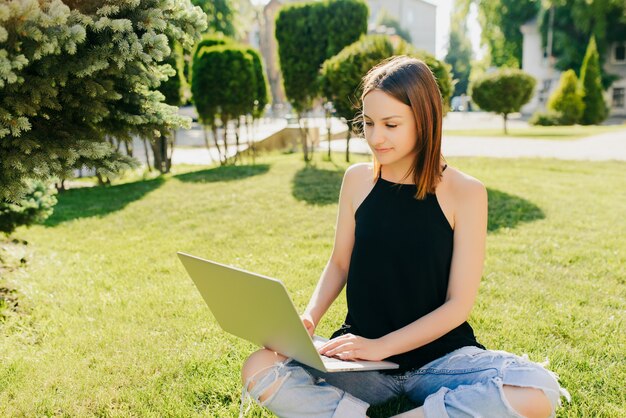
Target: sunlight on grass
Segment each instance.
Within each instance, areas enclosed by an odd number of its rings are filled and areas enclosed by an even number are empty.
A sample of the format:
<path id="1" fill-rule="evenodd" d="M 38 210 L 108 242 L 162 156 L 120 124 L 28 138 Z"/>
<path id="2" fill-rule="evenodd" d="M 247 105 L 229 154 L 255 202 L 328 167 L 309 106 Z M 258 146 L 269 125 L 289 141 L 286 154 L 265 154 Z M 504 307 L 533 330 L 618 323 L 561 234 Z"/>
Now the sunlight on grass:
<path id="1" fill-rule="evenodd" d="M 81 188 L 61 193 L 54 215 L 44 225 L 18 229 L 14 237 L 27 240 L 25 268 L 2 272 L 0 288 L 14 289 L 17 306 L 6 310 L 0 328 L 0 416 L 195 416 L 230 417 L 238 415 L 241 364 L 256 347 L 221 330 L 176 256 L 179 250 L 284 280 L 298 311 L 303 311 L 330 254 L 334 235 L 339 186 L 346 166 L 342 154 L 334 154 L 334 162 L 319 161 L 306 168 L 299 155 L 272 154 L 259 158 L 256 166 L 226 167 L 186 167 L 172 174 L 155 178 L 128 180 L 108 188 Z M 626 417 L 624 393 L 626 346 L 624 327 L 626 262 L 626 226 L 621 209 L 626 201 L 625 163 L 520 159 L 448 158 L 450 164 L 482 180 L 489 190 L 490 210 L 487 257 L 480 292 L 470 319 L 480 342 L 493 349 L 510 351 L 540 362 L 547 359 L 573 397 L 572 404 L 560 410 L 559 417 Z M 343 291 L 318 327 L 317 334 L 328 337 L 345 317 L 345 295 Z M 386 416 L 403 408 L 402 403 L 393 402 L 370 410 L 372 417 Z M 249 416 L 269 417 L 274 415 L 255 406 Z M 367 160 L 365 156 L 354 156 L 354 162 Z"/>

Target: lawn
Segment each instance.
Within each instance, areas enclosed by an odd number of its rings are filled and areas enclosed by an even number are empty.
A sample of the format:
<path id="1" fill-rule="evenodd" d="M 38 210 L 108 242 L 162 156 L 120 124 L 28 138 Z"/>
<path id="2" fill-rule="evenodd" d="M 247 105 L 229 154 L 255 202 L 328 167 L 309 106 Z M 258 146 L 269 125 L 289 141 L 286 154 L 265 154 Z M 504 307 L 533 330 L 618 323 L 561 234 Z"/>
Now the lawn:
<path id="1" fill-rule="evenodd" d="M 284 155 L 276 153 L 257 158 L 257 166 L 181 168 L 171 175 L 128 181 L 108 187 L 72 189 L 60 195 L 55 212 L 45 225 L 19 229 L 13 236 L 29 244 L 7 243 L 2 246 L 4 253 L 24 253 L 20 268 L 1 271 L 0 285 L 15 303 L 5 304 L 0 319 L 0 416 L 176 416 L 233 417 L 239 414 L 241 364 L 256 347 L 221 330 L 175 255 L 179 250 L 281 279 L 285 283 L 298 310 L 303 311 L 332 250 L 339 185 L 346 166 L 341 153 L 334 154 L 335 163 L 320 160 L 306 168 L 300 154 Z M 487 258 L 478 298 L 470 319 L 479 340 L 489 348 L 529 355 L 531 361 L 548 361 L 574 399 L 559 411 L 558 417 L 626 417 L 626 335 L 624 329 L 626 262 L 626 225 L 623 210 L 626 205 L 626 162 L 581 162 L 531 159 L 448 158 L 450 164 L 482 180 L 489 190 L 490 207 Z M 329 336 L 345 316 L 345 293 L 341 294 L 318 328 L 318 335 Z M 370 408 L 370 417 L 388 416 L 408 406 L 404 401 Z M 249 416 L 270 418 L 273 414 L 254 405 Z M 354 161 L 365 161 L 367 156 L 354 156 Z"/>
<path id="2" fill-rule="evenodd" d="M 444 136 L 461 136 L 484 137 L 497 137 L 520 138 L 555 140 L 572 140 L 609 132 L 622 132 L 626 138 L 626 124 L 620 125 L 596 126 L 584 126 L 580 125 L 568 126 L 531 126 L 524 128 L 508 128 L 508 135 L 505 135 L 502 128 L 479 129 L 459 130 L 444 130 Z"/>

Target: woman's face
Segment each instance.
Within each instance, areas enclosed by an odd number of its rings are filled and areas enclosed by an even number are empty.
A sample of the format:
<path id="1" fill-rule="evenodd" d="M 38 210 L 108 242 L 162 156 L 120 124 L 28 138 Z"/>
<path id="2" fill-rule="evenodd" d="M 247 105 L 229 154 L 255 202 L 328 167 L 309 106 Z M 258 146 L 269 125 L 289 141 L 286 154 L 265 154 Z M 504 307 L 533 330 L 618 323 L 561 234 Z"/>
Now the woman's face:
<path id="1" fill-rule="evenodd" d="M 415 149 L 417 138 L 417 128 L 411 107 L 404 104 L 383 91 L 375 89 L 367 94 L 363 100 L 363 118 L 365 138 L 379 162 L 384 165 L 388 165 L 402 161 L 402 166 L 412 161 L 416 153 Z"/>

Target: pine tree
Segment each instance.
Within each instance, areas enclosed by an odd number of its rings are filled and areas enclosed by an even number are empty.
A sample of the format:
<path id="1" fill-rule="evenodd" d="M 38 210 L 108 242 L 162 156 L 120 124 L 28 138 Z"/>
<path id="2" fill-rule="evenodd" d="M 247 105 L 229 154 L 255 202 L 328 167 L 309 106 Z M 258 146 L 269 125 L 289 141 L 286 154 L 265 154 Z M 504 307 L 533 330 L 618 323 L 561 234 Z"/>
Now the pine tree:
<path id="1" fill-rule="evenodd" d="M 0 199 L 16 201 L 27 191 L 28 179 L 47 180 L 55 175 L 63 179 L 83 163 L 95 165 L 101 175 L 113 174 L 122 167 L 132 165 L 134 161 L 118 152 L 110 142 L 129 141 L 135 136 L 153 139 L 177 127 L 190 125 L 190 120 L 178 115 L 177 108 L 163 103 L 164 95 L 155 89 L 173 73 L 171 66 L 162 62 L 170 53 L 168 37 L 190 50 L 194 42 L 206 28 L 206 17 L 199 7 L 193 7 L 188 0 L 106 0 L 102 1 L 56 0 L 11 0 L 0 5 Z"/>
<path id="2" fill-rule="evenodd" d="M 580 79 L 583 87 L 584 93 L 583 99 L 584 103 L 584 110 L 581 120 L 581 124 L 585 125 L 598 124 L 605 120 L 608 115 L 608 108 L 603 97 L 603 90 L 601 80 L 599 57 L 596 46 L 595 37 L 591 36 L 580 72 Z"/>
<path id="3" fill-rule="evenodd" d="M 550 97 L 547 105 L 548 109 L 552 110 L 559 113 L 559 122 L 565 125 L 571 125 L 577 123 L 582 115 L 584 109 L 584 105 L 582 97 L 582 93 L 579 88 L 578 81 L 574 70 L 568 70 L 562 74 L 558 88 L 554 92 Z"/>

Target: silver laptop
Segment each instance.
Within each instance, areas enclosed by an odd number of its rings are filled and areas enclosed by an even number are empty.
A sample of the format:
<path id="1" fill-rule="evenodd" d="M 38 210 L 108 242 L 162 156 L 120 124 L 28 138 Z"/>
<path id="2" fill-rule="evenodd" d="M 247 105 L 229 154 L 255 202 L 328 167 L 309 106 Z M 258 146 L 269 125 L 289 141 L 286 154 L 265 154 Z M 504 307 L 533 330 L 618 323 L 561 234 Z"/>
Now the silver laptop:
<path id="1" fill-rule="evenodd" d="M 318 336 L 311 338 L 293 304 L 283 283 L 279 280 L 183 253 L 178 251 L 178 256 L 222 329 L 232 334 L 245 339 L 253 343 L 297 360 L 302 363 L 325 372 L 358 371 L 388 369 L 396 369 L 400 365 L 387 361 L 354 361 L 322 356 L 316 349 L 329 340 Z"/>

